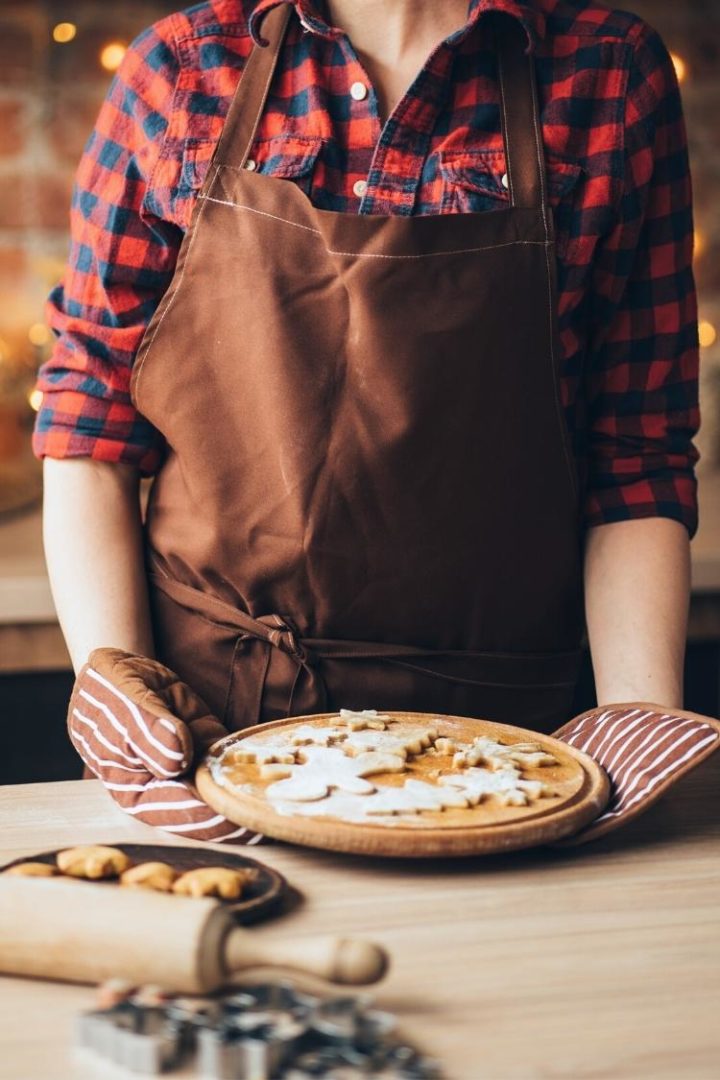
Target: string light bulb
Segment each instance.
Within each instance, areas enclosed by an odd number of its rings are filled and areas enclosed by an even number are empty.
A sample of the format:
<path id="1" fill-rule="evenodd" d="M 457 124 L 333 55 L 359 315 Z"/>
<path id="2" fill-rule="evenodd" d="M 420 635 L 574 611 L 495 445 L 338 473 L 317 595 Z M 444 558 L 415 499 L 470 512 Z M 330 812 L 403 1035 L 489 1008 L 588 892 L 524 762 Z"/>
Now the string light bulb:
<path id="1" fill-rule="evenodd" d="M 670 55 L 675 71 L 678 83 L 683 83 L 687 77 L 687 65 L 683 58 L 681 58 L 677 53 L 671 53 Z"/>
<path id="2" fill-rule="evenodd" d="M 50 332 L 47 326 L 43 323 L 35 323 L 29 328 L 28 337 L 30 343 L 36 346 L 43 346 L 47 344 L 50 339 Z"/>
<path id="3" fill-rule="evenodd" d="M 709 348 L 713 346 L 717 339 L 717 331 L 714 325 L 707 320 L 701 320 L 698 325 L 699 344 L 703 348 Z"/>
<path id="4" fill-rule="evenodd" d="M 116 71 L 121 64 L 127 50 L 127 46 L 120 42 L 111 42 L 102 48 L 99 55 L 100 64 L 106 71 Z"/>
<path id="5" fill-rule="evenodd" d="M 56 25 L 52 31 L 53 40 L 58 43 L 64 44 L 70 42 L 76 37 L 77 31 L 76 25 L 70 22 L 61 22 Z"/>

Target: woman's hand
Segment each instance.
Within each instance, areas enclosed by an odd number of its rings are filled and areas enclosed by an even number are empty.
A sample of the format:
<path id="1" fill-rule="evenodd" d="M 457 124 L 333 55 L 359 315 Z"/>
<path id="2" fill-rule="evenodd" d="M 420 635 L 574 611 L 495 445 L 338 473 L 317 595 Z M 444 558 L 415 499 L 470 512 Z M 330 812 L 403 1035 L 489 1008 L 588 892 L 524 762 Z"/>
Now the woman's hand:
<path id="1" fill-rule="evenodd" d="M 150 825 L 193 839 L 251 844 L 261 841 L 261 835 L 231 823 L 205 804 L 186 775 L 212 744 L 229 733 L 211 713 L 203 701 L 169 669 L 154 660 L 117 649 L 103 648 L 95 649 L 77 675 L 68 710 L 68 729 L 71 741 L 85 763 L 104 784 L 114 800 L 130 815 Z"/>
<path id="2" fill-rule="evenodd" d="M 720 746 L 720 722 L 696 713 L 673 709 L 667 710 L 656 704 L 634 703 L 605 705 L 579 715 L 553 733 L 554 737 L 589 755 L 604 768 L 611 782 L 611 799 L 603 813 L 578 834 L 559 842 L 563 846 L 593 840 L 623 825 L 656 802 L 666 789 Z"/>

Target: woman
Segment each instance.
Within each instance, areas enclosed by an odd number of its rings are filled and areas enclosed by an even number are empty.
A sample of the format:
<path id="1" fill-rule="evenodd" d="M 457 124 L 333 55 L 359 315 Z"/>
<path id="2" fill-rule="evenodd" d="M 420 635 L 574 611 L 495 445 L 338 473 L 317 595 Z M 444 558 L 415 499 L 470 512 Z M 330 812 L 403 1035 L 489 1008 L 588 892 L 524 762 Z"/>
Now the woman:
<path id="1" fill-rule="evenodd" d="M 70 737 L 122 806 L 143 819 L 196 837 L 249 839 L 203 806 L 183 775 L 212 737 L 259 721 L 350 705 L 478 715 L 550 731 L 568 718 L 586 618 L 600 703 L 650 700 L 675 711 L 682 703 L 682 664 L 688 601 L 688 541 L 696 526 L 693 435 L 697 426 L 697 351 L 689 176 L 679 94 L 670 58 L 656 34 L 635 16 L 569 0 L 328 0 L 212 0 L 158 22 L 133 43 L 109 91 L 79 169 L 73 204 L 73 243 L 67 273 L 48 303 L 58 342 L 38 381 L 45 396 L 34 447 L 46 460 L 45 544 L 55 599 L 78 677 L 70 709 Z M 144 532 L 138 507 L 138 475 L 155 475 Z M 642 731 L 659 719 L 647 709 Z"/>

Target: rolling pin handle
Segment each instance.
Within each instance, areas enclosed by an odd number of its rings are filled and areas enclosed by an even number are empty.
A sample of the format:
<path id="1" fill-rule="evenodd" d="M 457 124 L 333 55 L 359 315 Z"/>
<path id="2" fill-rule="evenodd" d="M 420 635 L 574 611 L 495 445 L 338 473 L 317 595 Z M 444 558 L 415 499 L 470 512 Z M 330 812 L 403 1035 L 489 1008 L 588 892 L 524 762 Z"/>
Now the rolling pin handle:
<path id="1" fill-rule="evenodd" d="M 353 938 L 315 937 L 304 940 L 265 940 L 250 934 L 245 930 L 238 928 L 231 931 L 225 942 L 225 969 L 228 976 L 251 967 L 281 967 L 313 975 L 333 983 L 348 985 L 366 985 L 379 981 L 387 971 L 389 963 L 388 953 L 378 944 Z"/>

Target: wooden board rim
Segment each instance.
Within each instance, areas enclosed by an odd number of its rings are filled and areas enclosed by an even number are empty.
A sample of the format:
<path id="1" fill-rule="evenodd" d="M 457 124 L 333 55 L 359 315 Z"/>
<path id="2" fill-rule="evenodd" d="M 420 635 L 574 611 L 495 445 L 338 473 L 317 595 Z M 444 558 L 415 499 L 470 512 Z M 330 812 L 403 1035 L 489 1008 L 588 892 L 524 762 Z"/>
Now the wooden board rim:
<path id="1" fill-rule="evenodd" d="M 498 853 L 549 843 L 579 831 L 601 813 L 610 798 L 610 785 L 606 772 L 591 757 L 560 740 L 531 730 L 470 717 L 386 710 L 385 715 L 423 722 L 448 720 L 480 725 L 487 723 L 509 736 L 537 740 L 576 760 L 584 773 L 585 781 L 580 790 L 564 805 L 518 822 L 487 826 L 474 824 L 423 830 L 398 824 L 391 827 L 311 817 L 281 815 L 255 797 L 229 792 L 215 782 L 204 763 L 196 771 L 195 782 L 200 795 L 213 809 L 239 824 L 279 840 L 344 853 L 406 858 L 427 857 L 451 857 Z M 280 719 L 232 733 L 212 746 L 214 752 L 225 743 L 276 728 L 336 717 L 337 711 Z"/>

